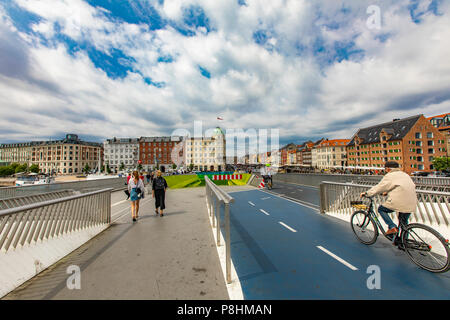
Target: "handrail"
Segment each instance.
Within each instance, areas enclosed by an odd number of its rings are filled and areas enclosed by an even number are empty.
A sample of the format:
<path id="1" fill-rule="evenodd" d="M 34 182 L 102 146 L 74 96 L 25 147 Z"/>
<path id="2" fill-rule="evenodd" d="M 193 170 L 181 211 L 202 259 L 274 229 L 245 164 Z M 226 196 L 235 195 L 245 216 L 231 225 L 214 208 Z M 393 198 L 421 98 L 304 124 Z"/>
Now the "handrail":
<path id="1" fill-rule="evenodd" d="M 337 182 L 323 181 L 320 186 L 320 209 L 321 213 L 333 212 L 338 214 L 349 215 L 353 214 L 353 209 L 351 205 L 351 201 L 359 198 L 359 194 L 373 186 L 350 183 L 341 183 Z M 422 223 L 435 224 L 439 226 L 450 227 L 450 193 L 441 191 L 432 191 L 416 189 L 417 199 L 417 204 L 415 212 L 412 212 L 412 220 Z M 382 203 L 384 198 L 381 194 L 374 197 L 374 203 L 375 207 Z"/>
<path id="2" fill-rule="evenodd" d="M 224 207 L 225 233 L 224 241 L 225 239 L 226 257 L 226 280 L 228 284 L 231 283 L 231 256 L 230 247 L 230 214 L 229 209 L 230 203 L 234 203 L 234 199 L 227 193 L 212 182 L 208 176 L 205 176 L 206 201 L 209 214 L 212 219 L 212 225 L 216 230 L 217 246 L 221 246 L 220 241 L 221 237 L 220 228 L 221 224 L 220 219 L 220 208 L 222 204 Z"/>
<path id="3" fill-rule="evenodd" d="M 92 180 L 76 181 L 71 181 L 54 183 L 46 184 L 28 185 L 22 186 L 0 187 L 0 199 L 4 198 L 13 197 L 24 195 L 30 195 L 38 193 L 58 191 L 64 189 L 70 189 L 74 190 L 79 191 L 86 189 L 97 188 L 97 189 L 106 188 L 116 188 L 125 187 L 126 178 L 122 177 L 118 177 L 116 178 L 108 178 Z"/>
<path id="4" fill-rule="evenodd" d="M 0 199 L 0 210 L 9 209 L 9 208 L 18 207 L 33 203 L 40 202 L 53 199 L 61 198 L 67 196 L 72 195 L 76 192 L 72 190 L 61 190 L 59 191 L 36 194 L 26 196 L 6 198 L 4 199 Z"/>
<path id="5" fill-rule="evenodd" d="M 43 241 L 47 239 L 61 236 L 68 233 L 102 224 L 109 224 L 111 221 L 111 194 L 112 188 L 105 189 L 82 194 L 69 196 L 62 198 L 44 201 L 19 207 L 2 210 L 0 212 L 0 250 L 7 252 L 11 247 L 15 249 L 19 245 L 31 244 L 38 241 Z"/>

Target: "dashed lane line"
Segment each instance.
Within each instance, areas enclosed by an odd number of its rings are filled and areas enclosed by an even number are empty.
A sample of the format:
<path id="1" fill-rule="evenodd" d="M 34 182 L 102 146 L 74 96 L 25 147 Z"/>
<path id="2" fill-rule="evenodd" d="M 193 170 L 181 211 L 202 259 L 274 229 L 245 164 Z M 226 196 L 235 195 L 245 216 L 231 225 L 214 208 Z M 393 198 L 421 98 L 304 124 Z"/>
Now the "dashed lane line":
<path id="1" fill-rule="evenodd" d="M 268 216 L 270 216 L 270 214 L 264 210 L 262 209 L 260 209 L 261 212 Z"/>
<path id="2" fill-rule="evenodd" d="M 354 270 L 355 271 L 359 269 L 357 268 L 341 258 L 321 246 L 318 246 L 316 247 L 332 257 L 346 266 L 352 270 Z"/>
<path id="3" fill-rule="evenodd" d="M 280 221 L 279 220 L 279 224 L 280 224 L 292 232 L 296 232 L 298 231 L 294 229 L 284 223 Z"/>

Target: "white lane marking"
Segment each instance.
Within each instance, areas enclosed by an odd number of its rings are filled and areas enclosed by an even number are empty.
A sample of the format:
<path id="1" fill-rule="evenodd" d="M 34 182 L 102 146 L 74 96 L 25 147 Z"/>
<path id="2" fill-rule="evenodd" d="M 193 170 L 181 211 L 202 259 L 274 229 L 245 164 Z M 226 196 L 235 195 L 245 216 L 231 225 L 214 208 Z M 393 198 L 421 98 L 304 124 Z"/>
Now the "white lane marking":
<path id="1" fill-rule="evenodd" d="M 359 269 L 357 268 L 341 258 L 324 248 L 320 246 L 318 246 L 316 247 L 329 255 L 343 264 L 349 268 L 355 271 Z"/>
<path id="2" fill-rule="evenodd" d="M 261 198 L 261 200 L 266 200 L 272 198 L 270 197 L 263 197 L 265 198 Z"/>
<path id="3" fill-rule="evenodd" d="M 279 224 L 280 224 L 289 230 L 293 232 L 297 232 L 298 231 L 294 229 L 284 223 L 280 221 L 279 220 Z"/>
<path id="4" fill-rule="evenodd" d="M 253 206 L 255 206 L 255 204 L 250 201 L 248 201 L 249 204 Z"/>
<path id="5" fill-rule="evenodd" d="M 120 201 L 116 203 L 112 204 L 112 208 L 113 207 L 122 203 L 126 202 L 128 200 L 123 200 L 121 201 Z"/>
<path id="6" fill-rule="evenodd" d="M 304 206 L 312 209 L 318 212 L 319 212 L 319 210 L 318 206 L 314 207 L 310 205 L 315 205 L 313 204 L 309 205 L 297 199 L 291 198 L 283 194 L 277 194 L 274 192 L 270 192 L 259 190 L 259 191 L 267 193 L 275 196 L 282 199 L 295 203 L 295 204 Z"/>
<path id="7" fill-rule="evenodd" d="M 260 209 L 261 212 L 268 216 L 271 215 L 265 211 L 266 210 Z"/>

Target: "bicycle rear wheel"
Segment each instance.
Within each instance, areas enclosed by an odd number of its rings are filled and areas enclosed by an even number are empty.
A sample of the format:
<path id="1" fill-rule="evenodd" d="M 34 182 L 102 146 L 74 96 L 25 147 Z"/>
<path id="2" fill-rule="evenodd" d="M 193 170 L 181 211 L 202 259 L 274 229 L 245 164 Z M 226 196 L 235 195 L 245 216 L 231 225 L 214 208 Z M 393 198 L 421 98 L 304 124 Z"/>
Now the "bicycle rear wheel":
<path id="1" fill-rule="evenodd" d="M 436 231 L 430 227 L 420 224 L 411 224 L 403 231 L 402 240 L 406 252 L 413 262 L 420 267 L 431 272 L 438 273 L 445 272 L 450 269 L 450 250 L 448 244 L 444 238 Z"/>
<path id="2" fill-rule="evenodd" d="M 351 226 L 354 233 L 360 242 L 367 245 L 370 245 L 376 242 L 378 235 L 378 229 L 375 223 L 369 215 L 364 211 L 360 210 L 353 213 L 351 217 Z"/>

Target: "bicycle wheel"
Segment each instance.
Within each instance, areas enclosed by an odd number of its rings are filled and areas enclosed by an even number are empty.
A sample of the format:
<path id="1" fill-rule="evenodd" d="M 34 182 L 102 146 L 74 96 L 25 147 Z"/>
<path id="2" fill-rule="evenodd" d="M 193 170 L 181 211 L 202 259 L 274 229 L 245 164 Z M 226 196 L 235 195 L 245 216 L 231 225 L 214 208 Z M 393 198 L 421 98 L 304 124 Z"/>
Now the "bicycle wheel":
<path id="1" fill-rule="evenodd" d="M 431 272 L 438 273 L 445 272 L 450 269 L 450 249 L 444 238 L 436 231 L 430 227 L 420 224 L 411 224 L 403 231 L 402 240 L 406 252 L 413 262 L 420 267 Z"/>
<path id="2" fill-rule="evenodd" d="M 371 217 L 364 211 L 360 210 L 353 213 L 351 217 L 351 226 L 354 233 L 360 242 L 367 245 L 370 245 L 376 242 L 378 235 L 378 229 L 375 223 Z"/>

